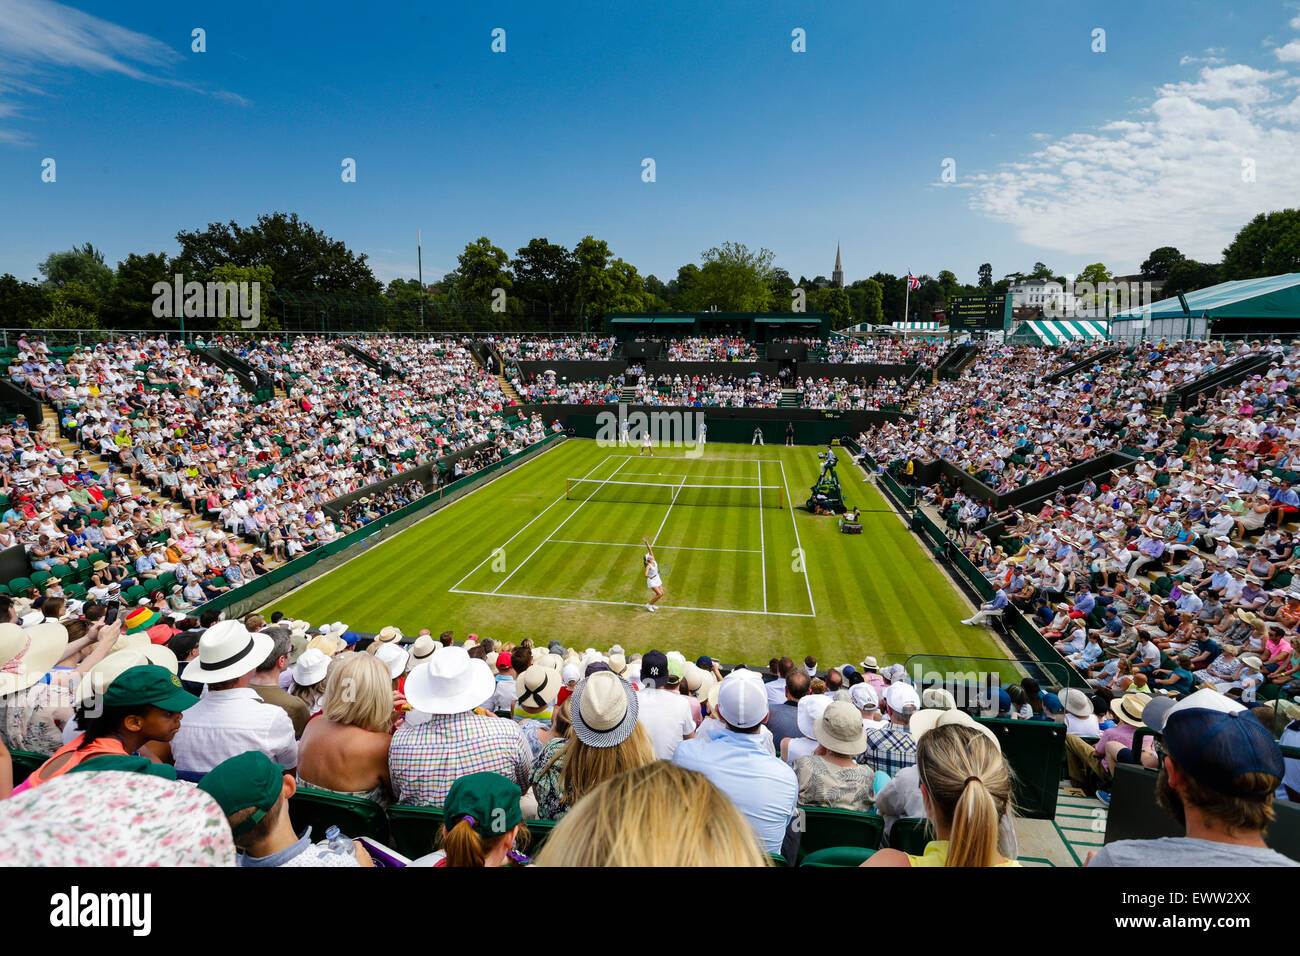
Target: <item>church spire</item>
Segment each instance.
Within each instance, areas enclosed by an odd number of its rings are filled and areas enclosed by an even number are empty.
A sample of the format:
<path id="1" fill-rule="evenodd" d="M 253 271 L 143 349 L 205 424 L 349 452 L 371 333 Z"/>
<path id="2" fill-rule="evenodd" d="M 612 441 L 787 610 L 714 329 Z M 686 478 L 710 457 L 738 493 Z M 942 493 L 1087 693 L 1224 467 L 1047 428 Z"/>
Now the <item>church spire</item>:
<path id="1" fill-rule="evenodd" d="M 843 275 L 840 250 L 840 245 L 837 241 L 837 247 L 836 258 L 831 283 L 832 287 L 843 287 Z"/>

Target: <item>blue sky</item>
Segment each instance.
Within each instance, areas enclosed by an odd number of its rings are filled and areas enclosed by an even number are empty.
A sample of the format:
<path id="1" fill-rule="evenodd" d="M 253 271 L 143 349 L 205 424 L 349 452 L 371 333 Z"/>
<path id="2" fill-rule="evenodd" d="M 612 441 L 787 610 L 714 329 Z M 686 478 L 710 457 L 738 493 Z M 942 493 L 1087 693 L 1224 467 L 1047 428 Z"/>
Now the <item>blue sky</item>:
<path id="1" fill-rule="evenodd" d="M 829 274 L 838 240 L 849 281 L 877 271 L 931 273 L 950 267 L 966 282 L 986 260 L 998 275 L 1043 261 L 1062 273 L 1099 260 L 1122 272 L 1135 271 L 1148 250 L 1167 243 L 1213 262 L 1236 230 L 1257 212 L 1300 203 L 1300 4 L 1260 2 L 1245 12 L 1202 0 L 1142 3 L 492 3 L 473 5 L 256 3 L 53 3 L 46 0 L 0 0 L 0 270 L 29 279 L 46 253 L 90 240 L 114 263 L 130 251 L 175 251 L 174 233 L 215 221 L 251 222 L 261 211 L 290 210 L 369 257 L 380 279 L 415 275 L 415 231 L 422 228 L 426 280 L 447 271 L 466 242 L 484 234 L 511 254 L 535 235 L 570 245 L 590 232 L 645 273 L 668 279 L 705 249 L 728 239 L 770 248 L 792 276 Z M 344 157 L 357 160 L 357 182 L 340 181 Z M 191 29 L 205 29 L 207 52 L 191 52 Z M 491 52 L 492 29 L 506 30 L 506 53 Z M 42 159 L 56 160 L 57 181 L 41 182 Z M 791 52 L 794 28 L 806 30 L 806 53 Z M 943 160 L 955 160 L 955 182 L 941 182 Z M 646 156 L 656 163 L 656 182 L 641 181 Z M 1105 29 L 1105 52 L 1092 52 L 1095 28 Z"/>

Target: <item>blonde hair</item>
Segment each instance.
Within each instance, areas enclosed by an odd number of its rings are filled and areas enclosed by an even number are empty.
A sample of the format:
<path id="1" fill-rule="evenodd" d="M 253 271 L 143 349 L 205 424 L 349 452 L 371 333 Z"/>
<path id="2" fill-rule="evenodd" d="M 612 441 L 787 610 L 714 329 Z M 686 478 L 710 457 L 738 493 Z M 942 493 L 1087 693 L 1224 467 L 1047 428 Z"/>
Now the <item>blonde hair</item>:
<path id="1" fill-rule="evenodd" d="M 564 802 L 571 807 L 606 780 L 627 770 L 641 767 L 656 760 L 653 743 L 644 726 L 639 721 L 627 739 L 612 747 L 599 748 L 587 745 L 574 733 L 570 732 L 564 748 L 564 763 L 561 773 Z"/>
<path id="2" fill-rule="evenodd" d="M 917 743 L 917 765 L 921 783 L 924 787 L 927 812 L 933 822 L 947 824 L 950 831 L 946 867 L 981 867 L 993 865 L 997 860 L 998 829 L 1001 818 L 1012 812 L 1012 775 L 998 745 L 980 730 L 957 723 L 938 727 L 924 734 Z"/>
<path id="3" fill-rule="evenodd" d="M 770 862 L 748 821 L 728 798 L 705 776 L 662 760 L 616 774 L 593 790 L 559 822 L 536 861 L 539 865 L 565 867 L 610 866 L 768 866 Z"/>
<path id="4" fill-rule="evenodd" d="M 388 668 L 371 654 L 350 653 L 341 657 L 335 667 L 332 663 L 326 680 L 321 714 L 331 721 L 372 731 L 386 732 L 391 721 L 393 710 L 392 684 Z"/>

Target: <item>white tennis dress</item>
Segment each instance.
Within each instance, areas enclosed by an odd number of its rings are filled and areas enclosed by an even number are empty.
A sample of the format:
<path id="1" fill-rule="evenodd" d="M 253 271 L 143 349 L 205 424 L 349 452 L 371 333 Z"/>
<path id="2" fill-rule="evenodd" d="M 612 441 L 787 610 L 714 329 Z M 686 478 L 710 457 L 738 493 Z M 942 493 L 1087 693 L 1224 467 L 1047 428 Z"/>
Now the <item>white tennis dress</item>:
<path id="1" fill-rule="evenodd" d="M 659 573 L 657 562 L 652 560 L 646 567 L 647 575 L 647 586 L 651 589 L 662 587 L 662 580 Z"/>

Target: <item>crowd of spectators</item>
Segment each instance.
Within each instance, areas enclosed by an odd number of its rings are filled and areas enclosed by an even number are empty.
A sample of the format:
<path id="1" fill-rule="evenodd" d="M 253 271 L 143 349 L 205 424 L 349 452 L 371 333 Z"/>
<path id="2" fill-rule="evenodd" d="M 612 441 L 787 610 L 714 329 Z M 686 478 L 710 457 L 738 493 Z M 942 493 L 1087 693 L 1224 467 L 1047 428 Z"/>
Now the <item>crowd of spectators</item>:
<path id="1" fill-rule="evenodd" d="M 925 388 L 925 383 L 918 377 L 906 389 L 902 380 L 882 377 L 867 385 L 860 379 L 850 381 L 839 377 L 832 379 L 825 378 L 815 379 L 810 376 L 802 382 L 801 403 L 803 407 L 841 411 L 886 409 L 900 411 Z"/>
<path id="2" fill-rule="evenodd" d="M 518 336 L 490 336 L 485 340 L 495 345 L 506 363 L 521 361 L 605 361 L 613 359 L 617 346 L 617 339 L 611 336 L 587 336 L 570 335 L 553 337 L 533 338 Z"/>
<path id="3" fill-rule="evenodd" d="M 643 376 L 637 382 L 634 403 L 649 405 L 673 405 L 707 407 L 776 407 L 781 399 L 782 389 L 778 380 L 756 374 L 745 376 L 713 375 L 700 375 L 690 376 L 662 374 L 658 376 Z"/>
<path id="4" fill-rule="evenodd" d="M 930 369 L 937 365 L 949 349 L 948 341 L 912 341 L 884 338 L 855 338 L 835 336 L 826 343 L 822 362 L 834 364 L 896 364 L 919 365 L 923 368 Z"/>
<path id="5" fill-rule="evenodd" d="M 711 362 L 741 361 L 750 362 L 758 360 L 758 353 L 754 344 L 741 336 L 697 336 L 671 340 L 667 342 L 664 357 L 669 361 L 688 361 Z"/>
<path id="6" fill-rule="evenodd" d="M 617 402 L 624 386 L 625 376 L 621 375 L 604 378 L 578 379 L 557 378 L 555 372 L 545 372 L 531 376 L 526 382 L 518 373 L 511 379 L 511 385 L 525 403 L 538 404 L 552 403 L 565 404 L 601 404 Z"/>

